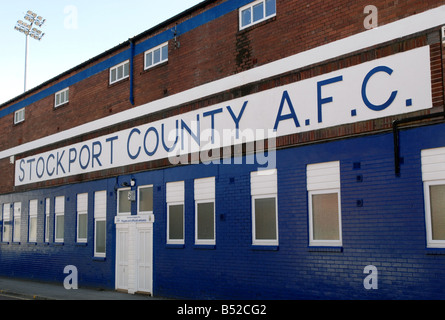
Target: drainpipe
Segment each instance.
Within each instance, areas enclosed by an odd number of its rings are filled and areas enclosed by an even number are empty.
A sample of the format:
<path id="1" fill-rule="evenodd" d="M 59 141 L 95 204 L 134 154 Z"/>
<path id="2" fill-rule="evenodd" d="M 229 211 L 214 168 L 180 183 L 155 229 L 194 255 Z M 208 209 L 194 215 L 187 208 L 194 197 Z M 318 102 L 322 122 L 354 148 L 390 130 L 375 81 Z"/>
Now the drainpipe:
<path id="1" fill-rule="evenodd" d="M 131 104 L 134 106 L 134 70 L 133 72 L 134 68 L 133 66 L 134 64 L 134 57 L 135 47 L 134 43 L 132 39 L 128 40 L 130 41 L 130 94 L 129 99 Z"/>
<path id="2" fill-rule="evenodd" d="M 393 135 L 394 143 L 395 175 L 400 177 L 400 150 L 399 129 L 399 125 L 404 124 L 411 122 L 431 119 L 438 118 L 443 118 L 445 121 L 445 105 L 444 107 L 444 111 L 432 114 L 417 116 L 397 120 L 393 121 Z"/>

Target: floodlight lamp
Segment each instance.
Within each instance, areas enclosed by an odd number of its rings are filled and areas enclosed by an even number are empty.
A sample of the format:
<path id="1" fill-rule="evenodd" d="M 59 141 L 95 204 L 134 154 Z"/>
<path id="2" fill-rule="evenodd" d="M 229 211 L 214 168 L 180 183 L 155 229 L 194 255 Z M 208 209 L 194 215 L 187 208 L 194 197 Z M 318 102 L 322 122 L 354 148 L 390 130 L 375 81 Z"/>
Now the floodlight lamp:
<path id="1" fill-rule="evenodd" d="M 35 25 L 39 27 L 41 27 L 45 22 L 47 20 L 42 18 L 42 17 L 38 17 L 40 18 L 37 18 L 34 22 Z"/>

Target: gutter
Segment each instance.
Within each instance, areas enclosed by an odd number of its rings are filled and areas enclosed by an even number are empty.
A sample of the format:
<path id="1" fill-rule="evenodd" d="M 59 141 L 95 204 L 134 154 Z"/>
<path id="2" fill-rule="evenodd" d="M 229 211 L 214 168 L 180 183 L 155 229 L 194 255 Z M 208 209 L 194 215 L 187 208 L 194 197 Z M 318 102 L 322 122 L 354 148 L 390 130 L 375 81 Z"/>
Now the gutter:
<path id="1" fill-rule="evenodd" d="M 130 66 L 129 64 L 130 87 L 129 100 L 132 106 L 133 105 L 134 107 L 134 61 L 135 45 L 133 40 L 131 39 L 129 40 L 130 44 Z"/>

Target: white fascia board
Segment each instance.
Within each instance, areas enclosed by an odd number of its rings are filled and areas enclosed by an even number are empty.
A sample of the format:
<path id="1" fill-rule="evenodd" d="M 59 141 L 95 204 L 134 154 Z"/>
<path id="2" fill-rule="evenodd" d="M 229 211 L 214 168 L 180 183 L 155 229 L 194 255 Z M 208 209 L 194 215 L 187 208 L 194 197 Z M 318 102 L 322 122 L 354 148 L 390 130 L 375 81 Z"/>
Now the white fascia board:
<path id="1" fill-rule="evenodd" d="M 190 89 L 168 97 L 160 99 L 120 113 L 93 121 L 76 127 L 5 150 L 0 152 L 0 159 L 6 158 L 52 144 L 56 143 L 94 131 L 98 128 L 104 128 L 128 121 L 208 96 L 231 89 L 315 64 L 400 38 L 440 26 L 445 24 L 445 5 L 388 24 L 380 27 L 362 32 L 349 37 L 326 44 L 243 72 Z"/>

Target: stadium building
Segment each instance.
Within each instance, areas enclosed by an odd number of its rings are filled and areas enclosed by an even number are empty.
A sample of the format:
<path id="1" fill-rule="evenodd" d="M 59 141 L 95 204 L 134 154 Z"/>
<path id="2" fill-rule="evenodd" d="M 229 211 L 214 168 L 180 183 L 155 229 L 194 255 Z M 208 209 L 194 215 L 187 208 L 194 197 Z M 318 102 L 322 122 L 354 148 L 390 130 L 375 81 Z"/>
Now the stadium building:
<path id="1" fill-rule="evenodd" d="M 156 296 L 202 299 L 445 299 L 445 175 L 444 44 L 445 7 L 440 0 L 411 1 L 368 1 L 207 0 L 1 105 L 0 110 L 0 209 L 1 216 L 0 276 L 63 283 L 65 266 L 76 266 L 79 286 L 148 293 Z"/>

